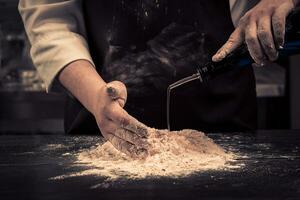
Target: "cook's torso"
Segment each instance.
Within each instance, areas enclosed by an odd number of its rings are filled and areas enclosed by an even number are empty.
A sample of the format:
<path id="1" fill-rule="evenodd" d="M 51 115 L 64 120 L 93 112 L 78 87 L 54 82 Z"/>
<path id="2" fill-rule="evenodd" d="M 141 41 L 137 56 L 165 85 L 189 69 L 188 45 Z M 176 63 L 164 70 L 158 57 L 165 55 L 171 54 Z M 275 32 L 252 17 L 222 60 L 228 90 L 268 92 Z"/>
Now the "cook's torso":
<path id="1" fill-rule="evenodd" d="M 131 114 L 147 124 L 159 128 L 166 128 L 165 116 L 166 92 L 168 85 L 177 80 L 195 72 L 195 68 L 207 61 L 226 40 L 234 29 L 231 19 L 228 0 L 115 0 L 82 0 L 90 51 L 98 71 L 106 81 L 119 80 L 126 84 L 128 91 L 128 100 L 125 109 Z M 177 128 L 194 128 L 211 130 L 215 127 L 225 130 L 229 127 L 248 128 L 255 126 L 255 101 L 254 80 L 251 68 L 234 70 L 206 84 L 193 83 L 178 90 L 171 109 L 173 110 L 172 119 Z M 240 108 L 244 103 L 249 109 Z"/>
<path id="2" fill-rule="evenodd" d="M 103 67 L 104 64 L 108 64 L 116 59 L 120 59 L 121 56 L 111 60 L 105 60 L 105 58 L 110 57 L 112 47 L 116 46 L 127 51 L 140 51 L 145 50 L 147 42 L 159 34 L 164 28 L 172 23 L 177 23 L 183 25 L 188 25 L 192 26 L 196 29 L 206 33 L 213 42 L 207 51 L 211 54 L 225 41 L 233 30 L 233 26 L 231 20 L 229 5 L 228 1 L 224 0 L 169 0 L 84 0 L 83 5 L 85 16 L 89 43 L 93 57 L 96 63 L 97 67 Z"/>

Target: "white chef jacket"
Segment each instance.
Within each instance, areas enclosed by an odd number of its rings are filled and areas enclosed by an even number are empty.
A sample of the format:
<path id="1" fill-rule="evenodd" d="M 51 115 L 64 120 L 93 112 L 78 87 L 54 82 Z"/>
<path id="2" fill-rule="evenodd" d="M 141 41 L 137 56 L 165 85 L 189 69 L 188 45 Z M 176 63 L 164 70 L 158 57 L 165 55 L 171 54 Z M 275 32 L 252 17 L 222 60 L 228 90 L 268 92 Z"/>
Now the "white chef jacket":
<path id="1" fill-rule="evenodd" d="M 45 83 L 47 91 L 51 91 L 53 87 L 53 83 L 57 75 L 65 66 L 74 61 L 83 59 L 89 61 L 94 66 L 95 66 L 90 54 L 86 38 L 86 33 L 80 0 L 19 0 L 19 11 L 23 20 L 26 32 L 30 41 L 31 45 L 30 53 L 34 64 L 39 74 Z M 246 11 L 253 7 L 259 0 L 229 0 L 230 2 L 231 15 L 234 25 L 238 24 L 239 19 L 244 15 Z"/>

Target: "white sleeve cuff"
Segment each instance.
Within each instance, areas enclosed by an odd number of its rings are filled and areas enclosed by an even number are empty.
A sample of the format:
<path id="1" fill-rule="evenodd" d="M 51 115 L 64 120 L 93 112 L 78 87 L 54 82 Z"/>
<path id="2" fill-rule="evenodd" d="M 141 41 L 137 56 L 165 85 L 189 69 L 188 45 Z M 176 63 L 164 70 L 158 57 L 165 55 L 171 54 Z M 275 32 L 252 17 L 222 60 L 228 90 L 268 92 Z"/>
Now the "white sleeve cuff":
<path id="1" fill-rule="evenodd" d="M 47 92 L 51 92 L 54 80 L 61 70 L 68 64 L 77 60 L 87 60 L 95 67 L 89 51 L 88 45 L 85 39 L 81 35 L 71 32 L 61 32 L 54 35 L 49 34 L 45 37 L 41 38 L 32 46 L 31 51 L 31 56 L 39 74 L 42 79 L 45 83 Z"/>

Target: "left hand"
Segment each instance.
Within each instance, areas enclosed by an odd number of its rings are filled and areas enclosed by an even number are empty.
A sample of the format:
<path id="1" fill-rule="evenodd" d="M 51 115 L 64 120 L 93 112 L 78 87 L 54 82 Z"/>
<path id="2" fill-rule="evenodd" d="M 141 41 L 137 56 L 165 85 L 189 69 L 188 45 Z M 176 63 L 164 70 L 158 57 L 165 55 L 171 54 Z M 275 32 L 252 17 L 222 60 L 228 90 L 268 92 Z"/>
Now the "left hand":
<path id="1" fill-rule="evenodd" d="M 238 25 L 235 30 L 231 35 L 228 40 L 216 54 L 211 58 L 215 62 L 219 62 L 243 43 L 245 42 L 248 48 L 249 52 L 255 63 L 259 65 L 263 65 L 267 60 L 274 61 L 278 58 L 278 53 L 277 48 L 282 48 L 284 44 L 285 28 L 285 21 L 287 16 L 295 7 L 300 1 L 300 0 L 261 0 L 257 5 L 246 13 L 240 20 Z"/>
<path id="2" fill-rule="evenodd" d="M 127 97 L 127 93 L 126 86 L 122 82 L 118 81 L 113 81 L 103 86 L 99 87 L 99 92 L 95 96 L 96 102 L 95 100 L 96 105 L 94 106 L 95 110 L 93 112 L 94 115 L 99 128 L 104 138 L 111 142 L 114 147 L 120 151 L 134 158 L 145 158 L 147 155 L 147 145 L 148 147 L 147 138 L 148 134 L 147 129 L 144 125 L 139 122 L 134 118 L 127 113 L 123 108 L 126 102 Z"/>

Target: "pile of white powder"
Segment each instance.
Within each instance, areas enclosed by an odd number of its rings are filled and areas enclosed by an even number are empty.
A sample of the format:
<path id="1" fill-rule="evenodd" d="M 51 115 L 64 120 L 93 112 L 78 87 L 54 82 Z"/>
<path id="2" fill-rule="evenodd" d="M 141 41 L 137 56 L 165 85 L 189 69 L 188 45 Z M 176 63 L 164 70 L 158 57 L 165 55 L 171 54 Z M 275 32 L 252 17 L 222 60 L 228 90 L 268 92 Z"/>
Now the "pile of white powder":
<path id="1" fill-rule="evenodd" d="M 117 150 L 113 146 L 109 141 L 105 143 L 87 150 L 84 150 L 76 155 L 77 162 L 87 167 L 83 171 L 65 176 L 57 177 L 57 179 L 69 177 L 91 175 L 106 177 L 109 180 L 115 180 L 119 178 L 137 179 L 141 179 L 149 177 L 182 177 L 190 175 L 194 173 L 209 170 L 220 170 L 225 169 L 229 166 L 228 162 L 234 160 L 234 155 L 224 150 L 210 139 L 204 133 L 193 130 L 174 131 L 170 132 L 166 130 L 158 130 L 150 128 L 148 130 L 150 134 L 149 139 L 150 146 L 149 155 L 146 159 L 141 160 L 131 158 Z"/>

